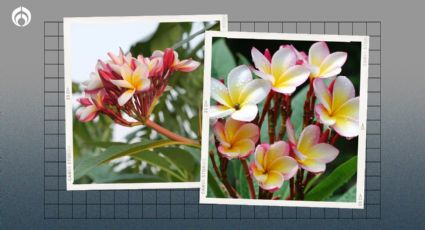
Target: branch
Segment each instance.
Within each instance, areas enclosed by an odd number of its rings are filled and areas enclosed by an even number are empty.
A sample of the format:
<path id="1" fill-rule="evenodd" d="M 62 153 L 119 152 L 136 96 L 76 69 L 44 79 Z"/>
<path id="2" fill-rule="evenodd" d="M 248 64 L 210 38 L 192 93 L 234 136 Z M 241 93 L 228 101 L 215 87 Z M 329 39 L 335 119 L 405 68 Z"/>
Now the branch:
<path id="1" fill-rule="evenodd" d="M 145 121 L 145 125 L 155 130 L 165 136 L 173 140 L 179 141 L 185 143 L 189 145 L 194 145 L 192 146 L 200 147 L 200 145 L 199 141 L 193 140 L 179 135 L 167 129 L 152 121 L 148 119 L 148 120 Z"/>
<path id="2" fill-rule="evenodd" d="M 253 183 L 249 170 L 247 163 L 245 159 L 241 159 L 241 162 L 245 173 L 246 179 L 248 183 L 251 199 L 256 199 L 255 191 Z"/>
<path id="3" fill-rule="evenodd" d="M 171 47 L 171 48 L 175 50 L 179 48 L 184 45 L 184 44 L 188 42 L 199 35 L 210 29 L 216 25 L 218 24 L 216 23 L 214 24 L 212 24 L 197 32 L 178 42 Z"/>

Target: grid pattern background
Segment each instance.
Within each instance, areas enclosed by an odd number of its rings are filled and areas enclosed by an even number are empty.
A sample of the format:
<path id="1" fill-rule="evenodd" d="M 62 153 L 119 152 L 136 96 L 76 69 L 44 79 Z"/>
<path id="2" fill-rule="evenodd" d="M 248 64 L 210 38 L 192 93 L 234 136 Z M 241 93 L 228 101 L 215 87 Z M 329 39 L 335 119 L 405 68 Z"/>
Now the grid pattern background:
<path id="1" fill-rule="evenodd" d="M 44 219 L 381 219 L 381 50 L 381 22 L 375 21 L 229 21 L 229 31 L 272 32 L 357 35 L 370 35 L 369 74 L 366 167 L 366 178 L 365 209 L 359 210 L 343 209 L 278 207 L 219 205 L 199 204 L 199 189 L 171 190 L 88 191 L 66 191 L 65 140 L 63 45 L 63 23 L 59 21 L 44 21 L 44 28 L 44 165 Z"/>

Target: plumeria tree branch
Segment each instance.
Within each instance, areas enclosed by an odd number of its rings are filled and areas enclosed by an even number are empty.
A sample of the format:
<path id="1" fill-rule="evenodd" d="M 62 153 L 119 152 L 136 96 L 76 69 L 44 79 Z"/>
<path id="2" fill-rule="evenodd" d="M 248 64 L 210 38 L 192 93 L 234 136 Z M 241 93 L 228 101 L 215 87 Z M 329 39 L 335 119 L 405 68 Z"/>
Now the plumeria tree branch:
<path id="1" fill-rule="evenodd" d="M 241 159 L 241 161 L 245 175 L 247 181 L 250 194 L 251 199 L 256 199 L 255 191 L 252 178 L 251 177 L 247 162 L 245 159 Z"/>

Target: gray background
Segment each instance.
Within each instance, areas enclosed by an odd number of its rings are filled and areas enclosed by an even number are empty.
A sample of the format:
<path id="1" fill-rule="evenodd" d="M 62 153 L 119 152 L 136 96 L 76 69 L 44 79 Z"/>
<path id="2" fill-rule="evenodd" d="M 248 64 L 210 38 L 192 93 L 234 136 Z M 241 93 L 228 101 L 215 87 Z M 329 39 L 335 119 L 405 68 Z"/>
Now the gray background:
<path id="1" fill-rule="evenodd" d="M 0 127 L 1 131 L 0 142 L 0 199 L 1 205 L 0 228 L 10 228 L 17 225 L 34 228 L 75 228 L 84 226 L 99 227 L 137 227 L 141 228 L 186 226 L 194 228 L 198 225 L 225 228 L 281 228 L 288 227 L 311 228 L 335 227 L 356 228 L 372 227 L 391 228 L 417 228 L 424 225 L 423 214 L 425 210 L 422 196 L 424 189 L 423 151 L 424 147 L 423 137 L 424 123 L 419 120 L 424 108 L 421 100 L 424 96 L 422 71 L 424 47 L 422 6 L 406 3 L 373 3 L 366 1 L 353 1 L 349 2 L 333 1 L 282 3 L 275 3 L 265 0 L 240 4 L 226 1 L 177 1 L 168 3 L 167 1 L 137 2 L 123 0 L 109 3 L 101 1 L 39 1 L 2 1 L 0 9 L 0 23 L 2 31 L 0 49 L 2 53 L 0 65 Z M 382 21 L 380 33 L 383 39 L 380 44 L 382 65 L 381 98 L 381 136 L 382 156 L 379 169 L 381 178 L 379 212 L 374 210 L 375 217 L 347 219 L 341 218 L 318 219 L 304 218 L 256 218 L 255 214 L 250 218 L 237 218 L 233 219 L 217 218 L 198 219 L 194 218 L 145 218 L 141 219 L 111 218 L 78 219 L 46 218 L 46 189 L 45 122 L 45 109 L 44 48 L 45 42 L 44 31 L 45 21 L 61 21 L 62 17 L 77 16 L 98 16 L 176 14 L 196 14 L 228 13 L 230 21 Z M 10 14 L 19 4 L 27 7 L 32 13 L 32 22 L 26 28 L 19 28 L 12 24 Z M 171 201 L 173 194 L 179 199 L 183 198 L 182 205 L 197 203 L 192 200 L 197 190 L 181 190 L 177 193 L 168 191 Z M 114 205 L 121 196 L 107 192 L 99 198 L 112 199 Z M 142 199 L 151 195 L 157 191 L 146 191 L 141 194 Z M 230 213 L 232 209 L 215 206 L 219 213 L 222 209 Z M 147 213 L 155 206 L 143 206 Z M 251 25 L 241 30 L 252 30 Z M 131 202 L 128 195 L 126 202 Z M 296 209 L 303 212 L 307 209 Z M 59 170 L 52 174 L 60 174 Z M 311 217 L 312 210 L 308 210 Z"/>

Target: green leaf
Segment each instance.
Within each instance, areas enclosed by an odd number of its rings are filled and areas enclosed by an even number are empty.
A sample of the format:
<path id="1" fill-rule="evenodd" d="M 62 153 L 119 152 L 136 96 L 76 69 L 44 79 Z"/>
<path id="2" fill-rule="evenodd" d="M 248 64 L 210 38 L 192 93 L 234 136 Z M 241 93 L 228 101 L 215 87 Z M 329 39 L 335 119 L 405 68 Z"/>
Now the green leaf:
<path id="1" fill-rule="evenodd" d="M 220 198 L 224 198 L 225 196 L 224 192 L 223 191 L 215 178 L 209 170 L 208 173 L 208 197 Z M 214 194 L 209 194 L 212 192 Z"/>
<path id="2" fill-rule="evenodd" d="M 160 23 L 157 30 L 151 37 L 146 40 L 137 43 L 130 48 L 130 52 L 135 56 L 139 54 L 143 54 L 145 56 L 150 56 L 154 50 L 162 50 L 171 47 L 182 39 L 185 32 L 189 33 L 191 29 L 191 23 Z"/>
<path id="3" fill-rule="evenodd" d="M 345 193 L 339 196 L 332 197 L 328 199 L 328 201 L 345 202 L 355 202 L 356 200 L 356 186 L 352 186 L 352 187 L 348 189 Z"/>
<path id="4" fill-rule="evenodd" d="M 237 191 L 239 192 L 242 197 L 242 198 L 246 198 L 249 199 L 250 197 L 250 193 L 248 183 L 246 179 L 245 174 L 243 167 L 239 167 L 239 182 L 237 187 Z"/>
<path id="5" fill-rule="evenodd" d="M 224 77 L 236 66 L 236 62 L 233 56 L 224 39 L 220 39 L 216 41 L 215 41 L 212 46 L 212 76 L 215 77 Z"/>
<path id="6" fill-rule="evenodd" d="M 165 157 L 158 154 L 163 152 L 161 150 L 157 152 L 156 149 L 154 150 L 146 150 L 133 155 L 133 158 L 138 159 L 136 160 L 144 161 L 151 165 L 153 165 L 159 167 L 162 171 L 166 172 L 177 179 L 179 181 L 187 181 L 187 179 L 183 173 L 176 166 L 172 164 L 169 159 Z"/>
<path id="7" fill-rule="evenodd" d="M 118 145 L 112 146 L 108 148 L 104 151 L 96 156 L 90 157 L 92 156 L 78 158 L 75 163 L 74 174 L 74 180 L 78 179 L 87 173 L 96 166 L 114 159 L 119 157 L 133 155 L 146 150 L 150 149 L 154 149 L 160 147 L 181 144 L 181 143 L 176 141 L 166 140 L 153 141 L 143 140 L 141 143 L 125 145 Z"/>
<path id="8" fill-rule="evenodd" d="M 329 197 L 339 188 L 345 184 L 356 174 L 357 168 L 357 157 L 356 155 L 339 166 L 333 171 L 316 186 L 309 191 L 305 196 L 305 200 L 311 200 L 320 201 L 325 199 Z"/>
<path id="9" fill-rule="evenodd" d="M 111 167 L 108 165 L 103 165 L 93 170 L 91 170 L 88 174 L 93 181 L 93 183 L 140 183 L 159 182 L 163 182 L 167 181 L 158 176 L 152 175 L 146 175 L 139 173 L 124 173 L 120 172 L 118 173 L 113 171 Z"/>
<path id="10" fill-rule="evenodd" d="M 163 148 L 155 149 L 155 152 L 163 154 L 166 157 L 177 167 L 186 171 L 193 175 L 194 171 L 194 170 L 197 164 L 199 164 L 192 155 L 191 153 L 183 149 L 176 147 L 166 147 L 168 148 Z"/>
<path id="11" fill-rule="evenodd" d="M 88 141 L 85 143 L 94 147 L 105 148 L 111 147 L 112 146 L 127 145 L 127 143 L 121 142 L 110 142 L 94 141 Z"/>
<path id="12" fill-rule="evenodd" d="M 241 65 L 251 65 L 251 63 L 245 56 L 240 53 L 237 53 L 236 55 L 238 59 L 238 64 Z"/>

